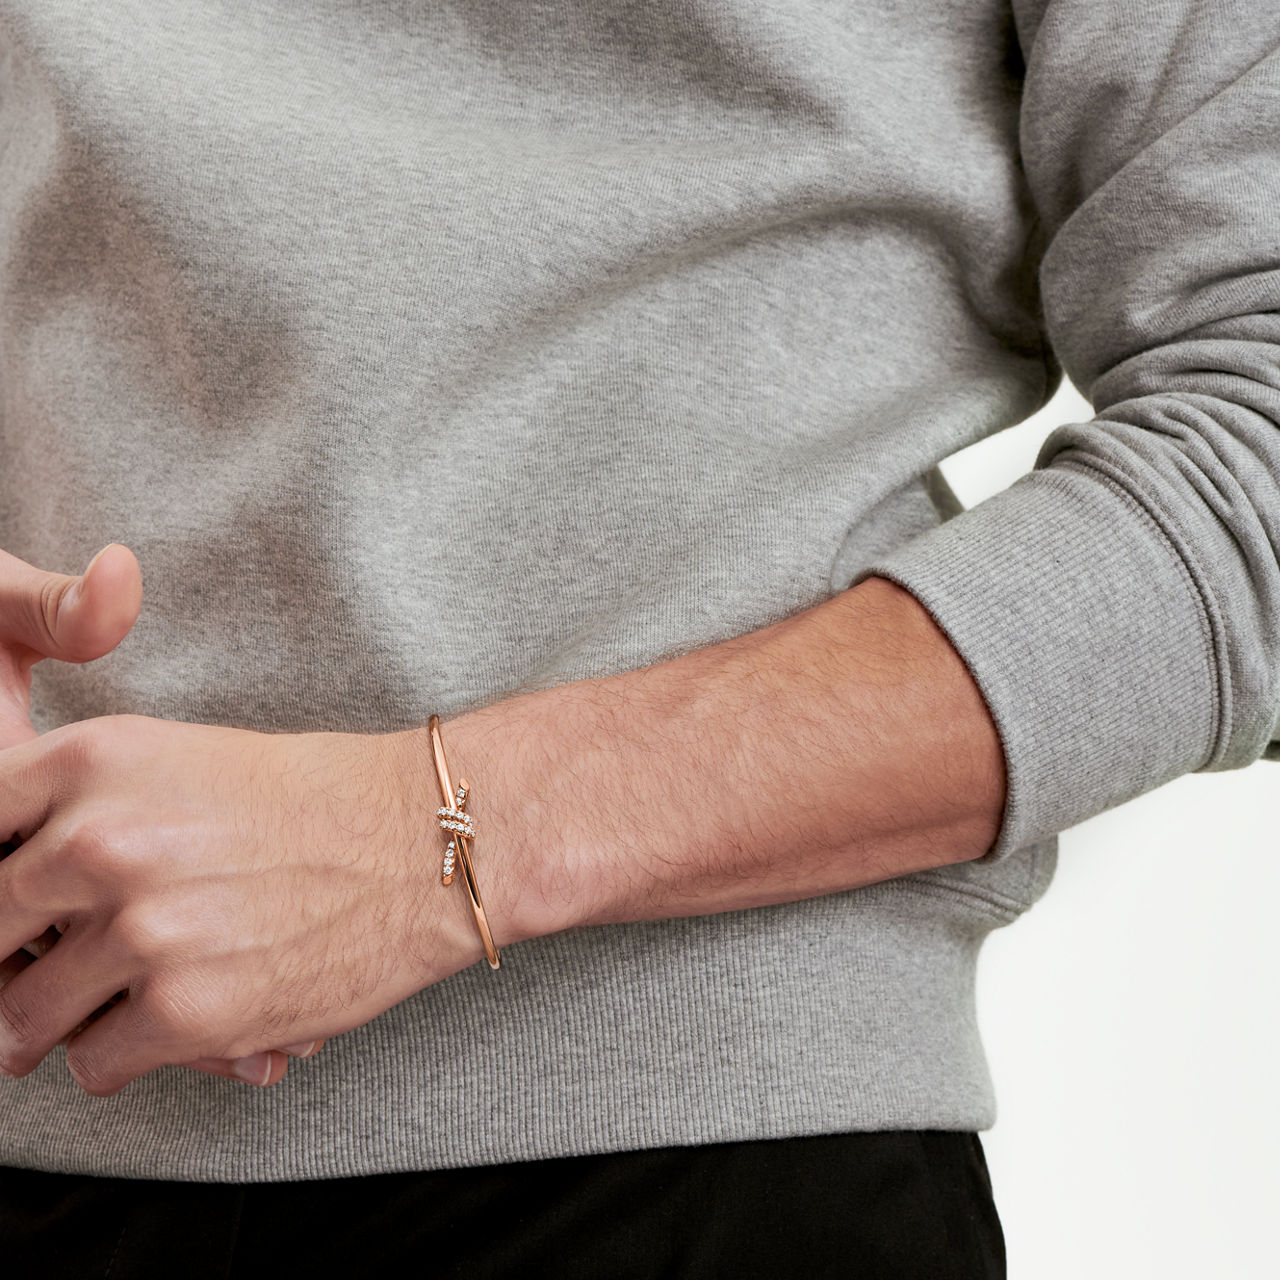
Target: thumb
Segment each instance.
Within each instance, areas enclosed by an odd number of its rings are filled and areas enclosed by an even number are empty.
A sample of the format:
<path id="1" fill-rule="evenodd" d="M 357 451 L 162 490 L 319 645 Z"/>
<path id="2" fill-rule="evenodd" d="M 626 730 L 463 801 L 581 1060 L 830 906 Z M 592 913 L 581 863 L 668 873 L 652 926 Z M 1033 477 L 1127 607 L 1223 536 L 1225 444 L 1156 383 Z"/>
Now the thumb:
<path id="1" fill-rule="evenodd" d="M 142 591 L 141 572 L 132 551 L 116 542 L 98 551 L 82 575 L 76 576 L 44 572 L 0 550 L 0 646 L 18 650 L 19 665 L 25 668 L 46 657 L 79 664 L 100 657 L 116 647 L 133 626 L 140 612 Z"/>

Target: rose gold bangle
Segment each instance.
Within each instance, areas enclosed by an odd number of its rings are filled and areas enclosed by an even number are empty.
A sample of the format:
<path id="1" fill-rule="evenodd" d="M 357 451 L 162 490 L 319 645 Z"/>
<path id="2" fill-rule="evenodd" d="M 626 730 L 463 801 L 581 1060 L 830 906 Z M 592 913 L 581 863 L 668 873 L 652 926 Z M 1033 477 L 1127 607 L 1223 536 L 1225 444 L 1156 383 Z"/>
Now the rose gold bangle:
<path id="1" fill-rule="evenodd" d="M 442 884 L 448 886 L 453 882 L 455 852 L 460 863 L 481 938 L 490 967 L 495 970 L 500 967 L 500 954 L 494 943 L 475 878 L 470 853 L 470 842 L 475 839 L 474 820 L 465 809 L 469 788 L 465 778 L 460 778 L 456 791 L 452 784 L 441 737 L 439 715 L 432 714 L 428 722 L 437 776 L 444 804 L 436 813 L 440 826 L 450 837 L 445 853 L 442 871 Z"/>

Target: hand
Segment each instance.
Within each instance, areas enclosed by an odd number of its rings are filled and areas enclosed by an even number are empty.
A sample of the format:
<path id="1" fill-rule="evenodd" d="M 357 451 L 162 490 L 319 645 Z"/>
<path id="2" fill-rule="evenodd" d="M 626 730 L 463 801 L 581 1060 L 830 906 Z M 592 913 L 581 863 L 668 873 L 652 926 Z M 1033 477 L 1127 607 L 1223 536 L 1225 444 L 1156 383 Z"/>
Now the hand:
<path id="1" fill-rule="evenodd" d="M 46 573 L 0 550 L 0 749 L 37 737 L 30 718 L 31 668 L 46 657 L 79 664 L 101 657 L 115 648 L 136 623 L 141 604 L 142 586 L 138 563 L 128 548 L 112 543 L 97 553 L 82 576 Z"/>
<path id="2" fill-rule="evenodd" d="M 432 761 L 423 734 L 268 734 L 131 716 L 110 716 L 68 725 L 0 754 L 0 829 L 17 831 L 24 842 L 0 866 L 0 954 L 60 921 L 67 925 L 59 940 L 0 991 L 0 1070 L 25 1075 L 64 1037 L 70 1070 L 87 1093 L 106 1097 L 157 1066 L 255 1058 L 273 1045 L 303 1043 L 356 1027 L 409 995 L 481 958 L 482 950 L 464 893 L 442 891 Z M 119 992 L 126 993 L 112 1009 L 77 1032 L 88 1015 Z"/>
<path id="3" fill-rule="evenodd" d="M 131 551 L 119 544 L 109 544 L 94 556 L 83 575 L 75 576 L 44 572 L 0 550 L 0 750 L 38 737 L 30 716 L 31 669 L 46 657 L 77 664 L 91 661 L 112 651 L 130 631 L 139 616 L 142 593 L 140 569 Z M 56 924 L 0 962 L 0 989 L 58 941 Z M 291 1045 L 271 1057 L 267 1079 L 273 1084 L 285 1074 L 288 1056 L 307 1056 L 320 1048 L 320 1043 Z M 255 1080 L 263 1078 L 262 1063 L 215 1062 L 191 1065 L 215 1074 L 233 1076 L 239 1071 L 253 1072 Z M 14 841 L 0 841 L 0 860 L 14 849 Z"/>

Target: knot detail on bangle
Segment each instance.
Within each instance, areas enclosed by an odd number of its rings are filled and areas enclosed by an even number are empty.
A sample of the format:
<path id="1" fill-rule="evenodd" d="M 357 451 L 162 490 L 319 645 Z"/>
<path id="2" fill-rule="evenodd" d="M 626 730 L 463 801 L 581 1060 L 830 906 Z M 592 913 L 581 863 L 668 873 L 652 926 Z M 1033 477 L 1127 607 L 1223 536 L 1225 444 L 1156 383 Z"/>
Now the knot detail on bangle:
<path id="1" fill-rule="evenodd" d="M 467 796 L 466 784 L 462 782 L 458 787 L 454 796 L 454 803 L 437 809 L 436 814 L 441 828 L 447 832 L 452 832 L 475 840 L 474 818 L 463 809 Z M 446 885 L 451 883 L 457 849 L 456 835 L 446 847 L 442 869 L 442 880 Z"/>
<path id="2" fill-rule="evenodd" d="M 445 852 L 442 870 L 442 883 L 449 886 L 454 879 L 455 860 L 459 864 L 488 964 L 495 970 L 500 967 L 500 953 L 494 942 L 484 910 L 471 859 L 470 841 L 475 839 L 474 820 L 465 808 L 469 793 L 469 785 L 465 778 L 459 778 L 457 788 L 452 783 L 445 755 L 438 715 L 434 714 L 429 718 L 428 727 L 440 797 L 446 803 L 436 811 L 437 823 L 446 834 L 452 833 Z"/>

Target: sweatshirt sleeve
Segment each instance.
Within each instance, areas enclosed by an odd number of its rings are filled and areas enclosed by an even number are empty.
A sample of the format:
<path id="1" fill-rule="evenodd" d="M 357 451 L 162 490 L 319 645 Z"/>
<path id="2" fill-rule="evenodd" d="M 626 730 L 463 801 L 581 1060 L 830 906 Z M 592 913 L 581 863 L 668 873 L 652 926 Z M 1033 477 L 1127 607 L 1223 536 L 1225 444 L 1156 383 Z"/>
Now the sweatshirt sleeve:
<path id="1" fill-rule="evenodd" d="M 1174 0 L 1145 7 L 1083 0 L 1013 0 L 1025 68 L 1019 135 L 1023 167 L 1038 216 L 1039 280 L 1048 343 L 1097 416 L 1052 430 L 1029 471 L 1008 488 L 874 560 L 853 581 L 885 576 L 915 594 L 950 638 L 985 697 L 1001 737 L 1009 774 L 1006 804 L 996 842 L 979 861 L 992 861 L 1190 772 L 1233 769 L 1280 757 L 1280 6 L 1235 0 Z"/>

